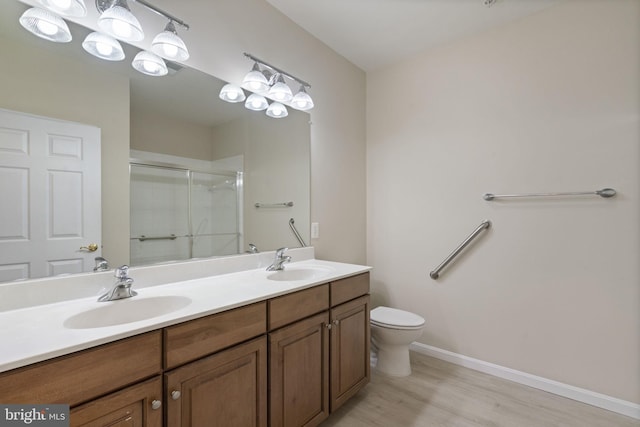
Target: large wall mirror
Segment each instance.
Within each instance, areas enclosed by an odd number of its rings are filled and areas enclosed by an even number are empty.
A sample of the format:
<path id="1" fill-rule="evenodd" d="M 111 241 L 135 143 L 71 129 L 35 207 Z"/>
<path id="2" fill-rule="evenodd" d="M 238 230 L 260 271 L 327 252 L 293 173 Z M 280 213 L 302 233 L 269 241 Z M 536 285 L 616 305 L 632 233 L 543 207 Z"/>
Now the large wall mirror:
<path id="1" fill-rule="evenodd" d="M 87 54 L 80 46 L 88 29 L 69 23 L 74 40 L 65 44 L 51 43 L 31 35 L 18 24 L 18 17 L 29 7 L 15 0 L 7 0 L 0 3 L 0 109 L 99 128 L 101 149 L 101 179 L 99 204 L 101 235 L 99 242 L 83 241 L 81 246 L 97 243 L 100 249 L 90 254 L 92 266 L 94 255 L 101 255 L 114 266 L 127 263 L 134 265 L 246 253 L 251 243 L 261 251 L 301 246 L 290 227 L 292 217 L 304 241 L 309 243 L 310 197 L 310 135 L 308 114 L 290 109 L 288 118 L 276 119 L 245 109 L 242 104 L 230 104 L 220 100 L 217 95 L 224 82 L 205 73 L 175 64 L 167 77 L 149 77 L 134 71 L 129 63 L 138 49 L 126 46 L 127 59 L 118 63 L 102 61 Z M 48 268 L 50 274 L 81 272 L 71 263 L 60 263 L 60 269 Z M 12 238 L 0 236 L 0 251 L 12 251 Z M 9 271 L 1 281 L 23 279 Z M 58 254 L 58 260 L 71 260 L 75 254 Z M 6 191 L 10 186 L 0 184 L 0 191 Z"/>

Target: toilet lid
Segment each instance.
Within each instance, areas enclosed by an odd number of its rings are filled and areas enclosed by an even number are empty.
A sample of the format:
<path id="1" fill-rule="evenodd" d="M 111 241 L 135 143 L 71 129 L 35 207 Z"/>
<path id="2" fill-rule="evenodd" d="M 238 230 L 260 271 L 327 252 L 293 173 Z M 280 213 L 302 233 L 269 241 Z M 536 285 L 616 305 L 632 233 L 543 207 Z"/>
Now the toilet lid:
<path id="1" fill-rule="evenodd" d="M 388 307 L 380 306 L 370 311 L 370 319 L 372 323 L 375 323 L 393 326 L 414 327 L 418 327 L 424 325 L 425 321 L 422 317 L 413 313 Z"/>

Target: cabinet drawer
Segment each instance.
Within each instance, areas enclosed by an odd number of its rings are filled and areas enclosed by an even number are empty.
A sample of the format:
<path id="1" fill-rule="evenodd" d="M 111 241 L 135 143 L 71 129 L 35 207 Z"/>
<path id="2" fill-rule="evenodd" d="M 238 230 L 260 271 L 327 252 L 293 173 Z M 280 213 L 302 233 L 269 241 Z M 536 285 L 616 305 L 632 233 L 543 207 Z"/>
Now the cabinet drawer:
<path id="1" fill-rule="evenodd" d="M 165 328 L 164 332 L 165 344 L 165 368 L 169 369 L 199 358 L 265 333 L 266 329 L 266 302 L 258 303 L 190 321 L 183 324 Z"/>
<path id="2" fill-rule="evenodd" d="M 331 306 L 334 306 L 369 293 L 370 273 L 365 273 L 350 277 L 345 278 L 331 282 Z"/>
<path id="3" fill-rule="evenodd" d="M 156 331 L 115 342 L 11 371 L 0 374 L 0 403 L 36 403 L 40 404 L 55 403 L 74 405 L 84 402 L 157 374 L 161 373 L 161 332 Z"/>
<path id="4" fill-rule="evenodd" d="M 311 288 L 286 295 L 269 300 L 269 330 L 272 330 L 317 313 L 329 308 L 329 288 L 328 283 Z"/>

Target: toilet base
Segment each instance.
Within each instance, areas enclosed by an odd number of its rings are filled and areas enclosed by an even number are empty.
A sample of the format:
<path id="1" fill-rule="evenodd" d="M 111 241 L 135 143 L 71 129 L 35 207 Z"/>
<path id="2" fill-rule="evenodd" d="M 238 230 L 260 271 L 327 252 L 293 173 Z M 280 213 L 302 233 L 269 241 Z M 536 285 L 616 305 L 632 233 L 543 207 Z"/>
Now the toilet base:
<path id="1" fill-rule="evenodd" d="M 378 344 L 377 349 L 377 359 L 376 370 L 387 375 L 399 377 L 407 376 L 411 374 L 411 369 L 409 351 L 408 345 L 389 345 L 380 347 Z"/>

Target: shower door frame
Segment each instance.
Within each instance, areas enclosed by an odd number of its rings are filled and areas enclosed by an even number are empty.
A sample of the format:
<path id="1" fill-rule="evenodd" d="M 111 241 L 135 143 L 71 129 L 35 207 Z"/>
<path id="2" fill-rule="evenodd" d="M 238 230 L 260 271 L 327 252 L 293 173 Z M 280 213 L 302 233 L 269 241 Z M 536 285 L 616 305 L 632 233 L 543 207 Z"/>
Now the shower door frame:
<path id="1" fill-rule="evenodd" d="M 244 181 L 243 172 L 239 171 L 235 171 L 211 169 L 208 170 L 204 169 L 192 168 L 184 165 L 162 162 L 131 158 L 129 161 L 129 169 L 130 189 L 131 187 L 131 178 L 132 166 L 140 166 L 160 169 L 186 172 L 188 188 L 187 211 L 187 226 L 189 241 L 189 259 L 193 259 L 194 233 L 192 219 L 192 185 L 193 173 L 199 173 L 224 176 L 227 176 L 235 179 L 236 189 L 236 205 L 237 209 L 236 222 L 236 254 L 239 254 L 244 245 L 243 241 L 244 237 L 243 220 L 244 216 L 243 207 L 243 179 Z M 131 241 L 138 237 L 131 236 L 131 229 L 129 233 Z M 214 256 L 218 255 L 210 255 L 209 257 Z"/>

